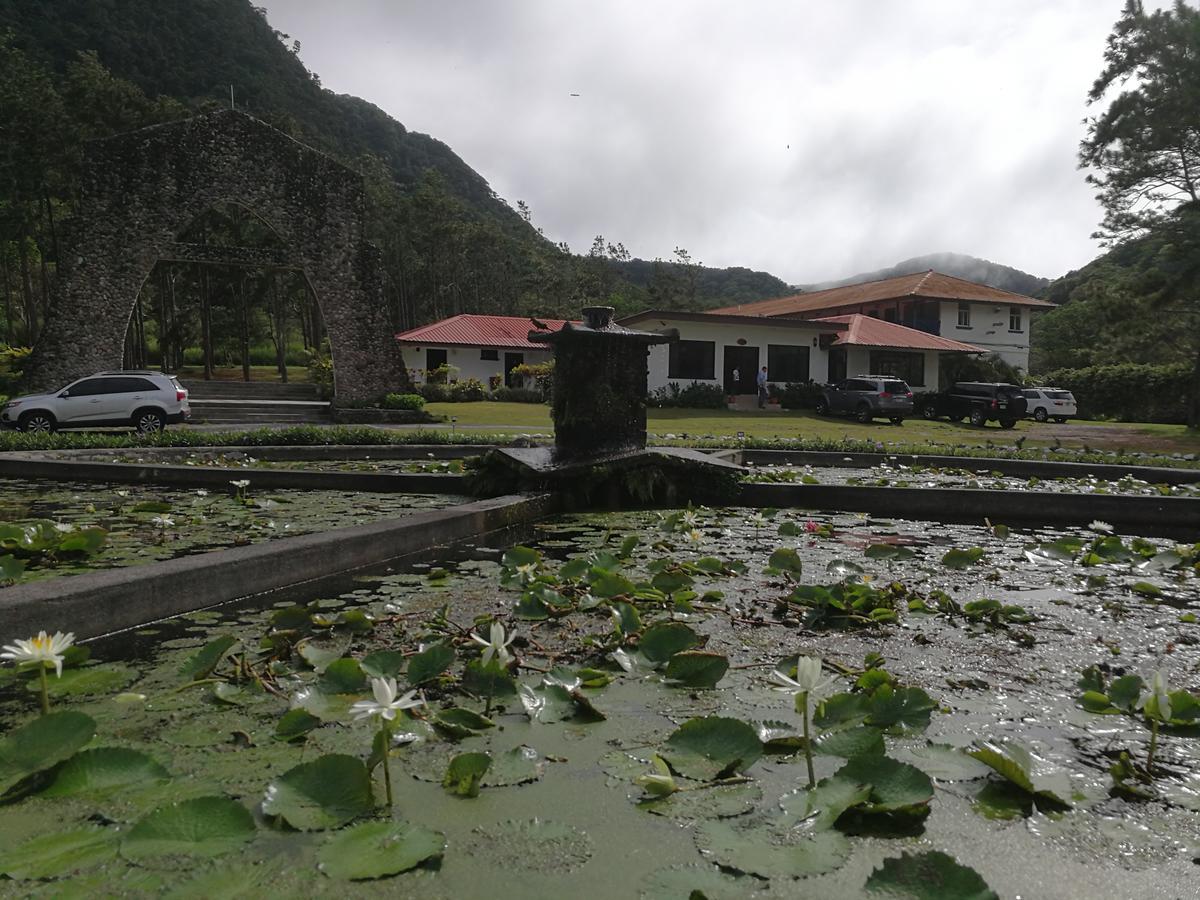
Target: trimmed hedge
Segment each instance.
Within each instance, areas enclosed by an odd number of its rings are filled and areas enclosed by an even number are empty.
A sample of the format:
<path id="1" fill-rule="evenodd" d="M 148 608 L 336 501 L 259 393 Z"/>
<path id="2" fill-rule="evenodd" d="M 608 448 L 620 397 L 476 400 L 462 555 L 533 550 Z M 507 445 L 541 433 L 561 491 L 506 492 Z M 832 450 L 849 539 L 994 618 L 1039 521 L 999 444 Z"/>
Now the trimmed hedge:
<path id="1" fill-rule="evenodd" d="M 1058 370 L 1047 373 L 1037 379 L 1040 384 L 1066 389 L 1074 393 L 1081 418 L 1104 417 L 1124 421 L 1183 424 L 1187 421 L 1188 402 L 1191 390 L 1191 366 L 1187 364 L 1159 365 L 1124 363 L 1115 365 Z"/>
<path id="2" fill-rule="evenodd" d="M 381 406 L 386 409 L 401 410 L 419 410 L 423 408 L 425 404 L 425 399 L 418 394 L 411 394 L 389 393 L 384 396 Z"/>
<path id="3" fill-rule="evenodd" d="M 810 380 L 802 383 L 788 382 L 779 392 L 780 404 L 782 408 L 791 410 L 800 409 L 813 409 L 822 393 L 822 385 Z"/>
<path id="4" fill-rule="evenodd" d="M 546 399 L 540 390 L 524 388 L 513 388 L 500 386 L 493 390 L 490 399 L 499 402 L 511 402 L 540 404 L 545 403 Z"/>
<path id="5" fill-rule="evenodd" d="M 665 386 L 650 393 L 647 401 L 649 406 L 660 408 L 726 409 L 728 401 L 722 387 L 718 385 L 701 384 L 695 381 L 681 388 L 678 382 L 670 382 Z"/>

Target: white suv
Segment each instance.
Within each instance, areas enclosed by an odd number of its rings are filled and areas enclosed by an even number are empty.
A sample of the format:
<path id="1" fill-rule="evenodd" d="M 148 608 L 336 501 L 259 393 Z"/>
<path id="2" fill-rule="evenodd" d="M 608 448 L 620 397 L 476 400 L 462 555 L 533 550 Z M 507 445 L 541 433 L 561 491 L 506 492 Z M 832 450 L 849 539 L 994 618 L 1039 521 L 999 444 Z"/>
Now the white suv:
<path id="1" fill-rule="evenodd" d="M 160 432 L 167 424 L 184 422 L 190 415 L 187 392 L 172 375 L 147 370 L 126 370 L 100 373 L 80 379 L 55 392 L 22 396 L 8 401 L 0 411 L 0 426 L 13 427 L 25 432 L 48 432 L 63 428 L 131 426 L 142 432 Z"/>
<path id="2" fill-rule="evenodd" d="M 1027 402 L 1027 415 L 1042 423 L 1052 418 L 1057 422 L 1064 423 L 1070 417 L 1077 416 L 1077 405 L 1073 394 L 1066 390 L 1044 387 L 1022 389 Z"/>

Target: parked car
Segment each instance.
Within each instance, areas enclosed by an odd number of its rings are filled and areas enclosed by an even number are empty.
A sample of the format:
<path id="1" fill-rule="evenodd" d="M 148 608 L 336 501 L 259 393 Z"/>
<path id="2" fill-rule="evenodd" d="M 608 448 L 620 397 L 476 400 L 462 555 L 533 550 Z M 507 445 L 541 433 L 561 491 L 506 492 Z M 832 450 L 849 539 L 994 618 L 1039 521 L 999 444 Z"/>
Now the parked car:
<path id="1" fill-rule="evenodd" d="M 1057 422 L 1064 423 L 1069 418 L 1077 415 L 1077 405 L 1073 394 L 1067 390 L 1045 387 L 1027 388 L 1023 390 L 1027 405 L 1027 414 L 1039 422 L 1044 422 L 1052 418 Z"/>
<path id="2" fill-rule="evenodd" d="M 158 432 L 168 424 L 184 422 L 190 415 L 188 393 L 172 375 L 142 370 L 101 372 L 78 380 L 57 391 L 18 397 L 8 401 L 0 411 L 0 426 L 13 427 L 25 432 L 50 432 L 62 428 L 130 426 L 141 432 Z"/>
<path id="3" fill-rule="evenodd" d="M 989 421 L 998 421 L 1002 428 L 1013 428 L 1017 420 L 1023 417 L 1026 411 L 1026 399 L 1020 387 L 1011 384 L 1001 383 L 956 382 L 946 392 L 926 396 L 923 415 L 928 419 L 943 417 L 956 421 L 967 419 L 975 426 L 983 426 Z"/>
<path id="4" fill-rule="evenodd" d="M 859 422 L 868 423 L 877 417 L 889 419 L 895 425 L 901 425 L 904 418 L 913 413 L 913 394 L 906 382 L 892 376 L 880 375 L 859 375 L 834 385 L 826 385 L 816 403 L 816 410 L 819 415 L 853 415 Z"/>

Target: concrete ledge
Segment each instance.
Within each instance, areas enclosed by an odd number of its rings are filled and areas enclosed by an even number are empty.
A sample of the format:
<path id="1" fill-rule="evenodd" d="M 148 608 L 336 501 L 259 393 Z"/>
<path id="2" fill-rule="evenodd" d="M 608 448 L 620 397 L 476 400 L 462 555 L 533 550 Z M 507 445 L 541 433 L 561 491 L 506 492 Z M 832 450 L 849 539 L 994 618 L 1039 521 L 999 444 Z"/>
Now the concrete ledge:
<path id="1" fill-rule="evenodd" d="M 165 617 L 380 565 L 392 559 L 543 518 L 557 511 L 554 499 L 548 495 L 527 496 L 511 495 L 395 519 L 179 558 L 137 567 L 101 570 L 79 576 L 61 576 L 0 590 L 0 638 L 6 640 L 48 630 L 74 631 L 81 639 L 136 626 Z"/>
<path id="2" fill-rule="evenodd" d="M 742 464 L 809 465 L 817 467 L 855 467 L 868 468 L 885 463 L 975 470 L 984 469 L 1015 477 L 1055 478 L 1060 477 L 1083 478 L 1090 476 L 1114 481 L 1129 475 L 1153 483 L 1180 484 L 1200 482 L 1200 468 L 1179 468 L 1082 463 L 977 457 L 963 457 L 934 455 L 849 453 L 818 451 L 784 451 L 747 449 L 740 452 Z"/>
<path id="3" fill-rule="evenodd" d="M 1117 530 L 1194 541 L 1200 536 L 1200 499 L 1014 491 L 907 488 L 757 483 L 743 484 L 739 502 L 750 507 L 791 507 L 825 511 L 863 512 L 881 516 L 980 525 L 985 518 L 1008 525 L 1086 525 L 1095 520 L 1107 522 Z"/>
<path id="4" fill-rule="evenodd" d="M 238 454 L 268 460 L 287 461 L 361 459 L 393 460 L 398 459 L 455 459 L 483 454 L 495 445 L 447 444 L 386 444 L 338 445 L 323 444 L 317 445 L 209 446 L 179 447 L 161 447 L 157 446 L 33 451 L 11 451 L 0 455 L 0 459 L 10 456 L 38 459 L 54 459 L 69 461 L 78 458 L 126 457 L 133 455 L 143 459 L 167 461 L 186 459 L 197 454 L 229 455 Z"/>
<path id="5" fill-rule="evenodd" d="M 250 479 L 252 489 L 291 488 L 315 490 L 335 490 L 389 493 L 467 493 L 469 477 L 459 474 L 412 473 L 327 472 L 150 464 L 50 460 L 17 454 L 0 455 L 0 476 L 19 478 L 46 478 L 61 481 L 79 481 L 117 483 L 139 483 L 229 489 L 231 480 Z"/>

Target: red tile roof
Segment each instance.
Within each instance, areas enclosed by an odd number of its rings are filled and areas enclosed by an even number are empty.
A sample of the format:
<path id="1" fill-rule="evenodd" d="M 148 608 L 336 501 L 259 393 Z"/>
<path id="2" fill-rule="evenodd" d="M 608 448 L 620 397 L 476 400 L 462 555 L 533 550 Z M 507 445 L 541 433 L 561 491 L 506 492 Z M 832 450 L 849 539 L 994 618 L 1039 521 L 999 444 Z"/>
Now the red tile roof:
<path id="1" fill-rule="evenodd" d="M 1002 290 L 930 270 L 925 272 L 752 303 L 711 310 L 715 313 L 768 316 L 792 316 L 803 313 L 854 306 L 911 297 L 920 298 L 992 302 L 997 304 L 1052 308 L 1053 303 Z"/>
<path id="2" fill-rule="evenodd" d="M 530 318 L 471 314 L 460 314 L 394 335 L 397 340 L 404 343 L 514 348 L 547 350 L 547 345 L 531 343 L 528 339 L 528 333 L 532 330 L 537 330 Z M 566 320 L 554 319 L 539 319 L 551 330 L 560 330 Z"/>
<path id="3" fill-rule="evenodd" d="M 886 321 L 858 314 L 842 316 L 826 317 L 814 321 L 845 324 L 848 328 L 835 339 L 834 345 L 849 345 L 904 349 L 979 353 L 984 351 L 977 347 Z"/>

